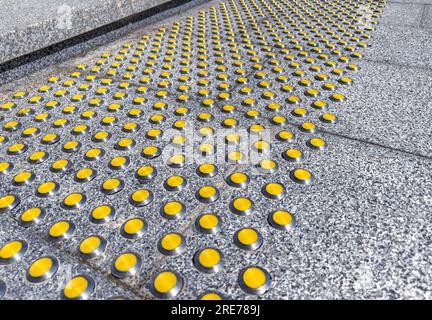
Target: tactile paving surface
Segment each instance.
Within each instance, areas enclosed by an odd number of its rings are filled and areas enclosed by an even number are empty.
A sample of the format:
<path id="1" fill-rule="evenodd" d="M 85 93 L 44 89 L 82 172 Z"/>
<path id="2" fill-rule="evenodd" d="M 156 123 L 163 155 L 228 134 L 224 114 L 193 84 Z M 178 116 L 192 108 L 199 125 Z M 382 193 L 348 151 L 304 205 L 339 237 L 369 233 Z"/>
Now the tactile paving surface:
<path id="1" fill-rule="evenodd" d="M 1 223 L 0 254 L 0 297 L 25 298 L 103 299 L 117 297 L 154 299 L 241 298 L 264 298 L 277 285 L 265 243 L 276 234 L 289 238 L 298 223 L 290 192 L 305 192 L 319 177 L 302 161 L 332 147 L 318 131 L 337 122 L 337 109 L 349 95 L 352 75 L 360 69 L 362 56 L 384 6 L 384 1 L 241 0 L 216 2 L 187 16 L 123 44 L 121 48 L 103 53 L 98 59 L 77 65 L 72 72 L 53 75 L 39 86 L 22 88 L 4 98 L 1 103 L 0 200 Z"/>

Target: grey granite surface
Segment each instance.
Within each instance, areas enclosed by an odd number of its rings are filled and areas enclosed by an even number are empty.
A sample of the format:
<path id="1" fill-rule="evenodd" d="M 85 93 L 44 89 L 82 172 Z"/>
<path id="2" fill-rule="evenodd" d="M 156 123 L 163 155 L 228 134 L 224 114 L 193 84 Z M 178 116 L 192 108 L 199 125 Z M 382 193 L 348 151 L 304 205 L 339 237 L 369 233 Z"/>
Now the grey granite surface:
<path id="1" fill-rule="evenodd" d="M 27 0 L 21 1 L 1 0 L 0 5 L 1 9 L 0 16 L 0 41 L 2 45 L 0 52 L 0 63 L 40 49 L 115 21 L 164 3 L 169 0 L 94 0 L 90 1 L 76 0 L 71 1 L 61 0 L 49 0 L 37 1 Z"/>
<path id="2" fill-rule="evenodd" d="M 137 142 L 137 148 L 127 152 L 116 151 L 112 147 L 124 134 L 120 125 L 112 127 L 113 139 L 100 145 L 106 152 L 99 161 L 89 162 L 82 159 L 82 153 L 93 145 L 88 135 L 73 136 L 69 129 L 83 122 L 78 113 L 68 117 L 72 124 L 58 131 L 63 142 L 74 138 L 84 143 L 80 152 L 68 156 L 73 162 L 72 169 L 61 176 L 47 170 L 47 163 L 35 166 L 24 161 L 27 155 L 41 147 L 38 143 L 30 144 L 27 153 L 14 159 L 16 167 L 12 173 L 0 177 L 0 196 L 9 193 L 19 194 L 23 201 L 18 208 L 1 216 L 0 246 L 12 237 L 22 237 L 39 244 L 41 252 L 30 252 L 29 261 L 46 250 L 54 252 L 76 270 L 90 273 L 101 284 L 94 298 L 107 298 L 117 294 L 153 300 L 149 290 L 151 276 L 164 269 L 176 270 L 185 278 L 185 286 L 178 298 L 195 299 L 206 290 L 218 290 L 229 298 L 254 299 L 431 299 L 431 262 L 432 163 L 428 138 L 430 73 L 408 46 L 401 47 L 399 53 L 387 52 L 384 33 L 409 28 L 417 17 L 408 19 L 408 25 L 391 16 L 402 11 L 390 8 L 385 22 L 373 33 L 373 46 L 364 50 L 366 60 L 354 61 L 362 67 L 353 77 L 354 85 L 337 90 L 347 95 L 347 102 L 330 105 L 330 110 L 339 116 L 339 122 L 313 134 L 302 133 L 297 126 L 301 121 L 290 117 L 286 106 L 281 112 L 291 123 L 283 128 L 294 132 L 295 138 L 293 142 L 283 143 L 272 140 L 271 158 L 280 165 L 276 174 L 258 175 L 250 166 L 219 165 L 219 175 L 208 179 L 197 177 L 194 165 L 179 169 L 173 169 L 158 163 L 159 174 L 155 181 L 146 185 L 157 196 L 149 206 L 137 209 L 128 204 L 128 195 L 140 185 L 131 177 L 137 166 L 153 162 L 138 156 L 142 147 L 152 143 L 164 148 L 166 140 L 148 142 L 143 133 L 151 127 L 143 118 L 141 131 L 131 134 Z M 158 26 L 171 23 L 186 15 L 197 15 L 198 8 L 194 8 L 177 17 L 173 17 L 38 73 L 28 79 L 23 78 L 1 88 L 0 101 L 7 101 L 13 92 L 23 88 L 34 96 L 50 75 L 59 75 L 64 80 L 78 63 L 93 64 L 103 52 L 118 52 L 124 43 L 136 41 L 143 34 L 153 34 Z M 16 228 L 16 222 L 23 208 L 39 201 L 33 193 L 37 185 L 48 179 L 59 181 L 62 186 L 58 195 L 43 201 L 48 213 L 43 222 L 25 231 Z M 272 277 L 270 290 L 262 296 L 246 295 L 237 284 L 238 271 L 243 267 L 256 264 L 265 268 Z M 110 267 L 116 255 L 128 249 L 136 251 L 144 258 L 143 266 L 137 276 L 124 280 L 115 280 L 110 274 Z M 42 298 L 21 277 L 26 264 L 0 269 L 0 279 L 6 282 L 9 289 L 5 298 Z M 209 245 L 222 249 L 226 264 L 218 274 L 205 274 L 195 268 L 192 258 L 196 251 Z M 109 250 L 98 259 L 77 264 L 77 248 L 83 237 L 91 234 L 100 234 L 109 240 Z M 180 231 L 187 239 L 187 250 L 179 257 L 166 257 L 158 253 L 155 244 L 165 232 Z M 233 244 L 233 234 L 242 227 L 255 227 L 263 235 L 264 243 L 257 251 L 243 252 Z M 47 227 L 61 217 L 66 217 L 76 222 L 77 230 L 72 240 L 52 244 L 47 241 Z M 118 234 L 123 221 L 134 216 L 144 217 L 149 223 L 149 231 L 137 241 L 127 241 Z M 215 212 L 223 218 L 222 233 L 212 236 L 198 234 L 194 226 L 195 217 L 206 212 Z M 267 221 L 268 212 L 279 209 L 290 210 L 299 222 L 294 231 L 284 232 L 271 228 Z M 108 201 L 119 209 L 114 220 L 103 225 L 94 225 L 87 220 L 93 206 Z M 159 205 L 169 199 L 177 199 L 185 202 L 188 209 L 185 217 L 178 221 L 167 221 L 159 215 Z M 244 109 L 231 115 L 222 114 L 216 107 L 226 103 L 218 102 L 214 108 L 215 119 L 211 124 L 220 129 L 222 120 L 230 116 L 240 119 L 239 129 L 258 122 L 268 121 L 269 113 L 264 111 L 262 120 L 244 119 Z M 117 196 L 109 197 L 101 194 L 98 189 L 103 180 L 112 175 L 124 178 L 127 186 Z M 59 209 L 59 203 L 68 193 L 83 191 L 89 198 L 83 209 L 68 211 Z M 230 200 L 240 196 L 250 197 L 256 207 L 253 214 L 242 217 L 233 214 L 229 208 Z M 223 179 L 234 170 L 251 173 L 251 183 L 245 190 L 232 188 Z M 209 183 L 220 189 L 220 200 L 207 204 L 200 203 L 194 195 L 198 188 Z M 300 166 L 312 170 L 316 180 L 310 187 L 294 183 L 288 175 L 291 170 Z M 276 181 L 285 184 L 287 195 L 281 200 L 269 200 L 260 189 L 267 183 Z M 100 174 L 83 188 L 73 181 L 73 172 L 85 166 L 96 168 Z M 176 90 L 168 89 L 166 122 L 157 126 L 167 132 L 176 118 L 171 111 L 179 105 Z M 162 185 L 165 177 L 181 173 L 188 181 L 187 187 L 179 192 L 167 192 Z M 186 118 L 196 124 L 202 98 L 197 96 L 196 75 L 191 82 L 190 114 Z M 127 170 L 116 172 L 105 168 L 110 158 L 121 153 L 131 157 L 131 165 Z M 16 172 L 32 169 L 37 178 L 28 187 L 13 187 L 10 182 Z M 288 162 L 280 156 L 285 149 L 294 147 L 304 152 L 305 158 L 300 164 Z M 251 69 L 254 63 L 248 60 L 245 67 L 258 99 L 257 108 L 264 106 L 258 95 L 262 93 Z M 313 150 L 305 144 L 312 137 L 321 137 L 327 141 L 327 150 Z M 99 108 L 97 116 L 87 122 L 92 130 L 100 129 L 99 120 L 110 113 L 104 108 Z M 145 105 L 150 111 L 158 88 L 156 82 L 150 84 Z M 243 86 L 233 83 L 231 102 L 240 105 L 244 96 L 237 91 Z M 49 147 L 50 162 L 65 155 L 58 144 Z M 112 93 L 106 98 L 106 104 L 113 102 L 111 95 L 119 90 L 120 77 L 113 77 Z M 125 104 L 131 106 L 138 78 L 133 80 Z M 270 67 L 266 52 L 258 50 L 256 54 L 262 61 L 264 68 Z M 18 131 L 10 134 L 8 145 L 22 141 Z M 391 58 L 409 56 L 409 66 L 402 65 L 405 61 L 392 63 Z M 241 43 L 238 51 L 247 62 L 248 49 Z M 54 119 L 62 116 L 61 107 L 50 111 Z M 44 134 L 54 130 L 49 126 L 36 124 Z M 14 113 L 5 113 L 2 123 L 16 118 Z M 129 121 L 122 110 L 118 115 L 121 124 Z M 28 117 L 20 120 L 26 128 L 34 121 Z M 17 100 L 17 110 L 27 105 L 26 100 Z M 218 93 L 216 81 L 206 87 Z M 2 146 L 0 159 L 10 159 Z M 68 97 L 55 98 L 63 104 L 69 103 Z M 179 68 L 175 65 L 173 80 L 179 76 Z M 229 83 L 234 77 L 233 70 L 228 68 Z M 384 59 L 373 59 L 381 49 Z M 200 7 L 205 11 L 218 1 Z M 209 57 L 208 64 L 215 65 L 215 57 Z M 87 94 L 91 96 L 98 85 L 94 86 Z M 253 43 L 257 43 L 256 35 L 252 35 Z M 113 63 L 115 55 L 106 60 Z M 75 88 L 71 88 L 71 95 L 77 93 Z M 162 70 L 156 69 L 155 79 Z M 273 134 L 280 130 L 273 127 Z"/>

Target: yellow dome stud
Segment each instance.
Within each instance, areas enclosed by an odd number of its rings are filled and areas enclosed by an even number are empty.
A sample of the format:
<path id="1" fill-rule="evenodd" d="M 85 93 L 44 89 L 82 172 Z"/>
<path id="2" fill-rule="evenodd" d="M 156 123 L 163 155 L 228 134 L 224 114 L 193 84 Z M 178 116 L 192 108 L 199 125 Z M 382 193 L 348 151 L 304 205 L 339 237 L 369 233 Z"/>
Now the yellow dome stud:
<path id="1" fill-rule="evenodd" d="M 206 273 L 215 273 L 219 272 L 222 268 L 224 264 L 224 257 L 223 253 L 219 250 L 215 248 L 209 248 L 204 248 L 196 252 L 193 258 L 193 262 L 196 268 L 200 271 Z"/>
<path id="2" fill-rule="evenodd" d="M 238 282 L 242 290 L 249 294 L 255 295 L 259 295 L 263 294 L 270 288 L 271 284 L 271 277 L 269 273 L 264 269 L 260 267 L 256 266 L 250 266 L 240 270 L 238 278 Z"/>
<path id="3" fill-rule="evenodd" d="M 141 218 L 133 218 L 124 222 L 121 228 L 121 235 L 126 238 L 129 239 L 135 239 L 139 238 L 147 231 L 148 227 L 147 223 Z"/>
<path id="4" fill-rule="evenodd" d="M 284 231 L 288 231 L 293 229 L 296 225 L 296 220 L 294 216 L 289 212 L 284 210 L 279 210 L 271 212 L 268 216 L 268 221 L 271 226 L 278 230 Z"/>
<path id="5" fill-rule="evenodd" d="M 72 277 L 65 286 L 62 291 L 62 298 L 66 300 L 87 300 L 94 291 L 95 289 L 95 284 L 94 280 L 90 277 L 86 275 L 79 275 Z"/>
<path id="6" fill-rule="evenodd" d="M 82 240 L 79 246 L 79 252 L 80 256 L 84 259 L 91 259 L 101 255 L 106 249 L 107 245 L 107 242 L 103 237 L 95 235 L 92 235 Z"/>
<path id="7" fill-rule="evenodd" d="M 28 245 L 26 241 L 22 240 L 12 240 L 7 243 L 2 245 L 0 248 L 0 264 L 10 264 L 20 260 L 28 250 Z"/>
<path id="8" fill-rule="evenodd" d="M 153 276 L 151 280 L 150 291 L 156 298 L 163 299 L 167 299 L 172 298 L 178 295 L 181 291 L 184 285 L 184 281 L 182 276 L 178 273 L 174 271 L 168 270 L 164 270 Z"/>
<path id="9" fill-rule="evenodd" d="M 126 252 L 119 255 L 115 258 L 113 263 L 111 267 L 111 272 L 113 276 L 117 278 L 122 279 L 136 275 L 140 269 L 142 264 L 142 260 L 140 256 L 133 252 Z"/>
<path id="10" fill-rule="evenodd" d="M 185 238 L 182 234 L 175 232 L 171 233 L 169 233 L 164 235 L 158 242 L 157 247 L 159 251 L 163 254 L 167 256 L 177 256 L 181 254 L 186 248 L 186 242 Z"/>
<path id="11" fill-rule="evenodd" d="M 262 236 L 256 229 L 252 228 L 243 228 L 241 229 L 236 231 L 233 237 L 234 243 L 236 246 L 244 250 L 251 251 L 256 250 L 260 248 L 263 242 L 263 238 Z"/>
<path id="12" fill-rule="evenodd" d="M 33 283 L 40 283 L 45 281 L 51 278 L 55 275 L 59 268 L 59 264 L 58 260 L 54 257 L 50 256 L 45 256 L 47 257 L 42 257 L 32 262 L 26 273 L 27 280 Z"/>
<path id="13" fill-rule="evenodd" d="M 294 181 L 300 184 L 309 185 L 314 181 L 314 177 L 312 173 L 309 170 L 301 168 L 296 168 L 298 169 L 291 170 L 290 174 L 290 178 Z"/>

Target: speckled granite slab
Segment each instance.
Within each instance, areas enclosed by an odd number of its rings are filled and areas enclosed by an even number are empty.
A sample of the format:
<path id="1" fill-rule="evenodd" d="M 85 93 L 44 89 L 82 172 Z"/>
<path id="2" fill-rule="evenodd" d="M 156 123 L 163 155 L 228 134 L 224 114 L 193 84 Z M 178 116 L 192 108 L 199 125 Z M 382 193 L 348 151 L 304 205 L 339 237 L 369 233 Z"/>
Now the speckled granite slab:
<path id="1" fill-rule="evenodd" d="M 1 45 L 0 56 L 0 63 L 4 62 L 64 40 L 81 34 L 88 31 L 164 3 L 170 0 L 94 0 L 90 1 L 80 0 L 45 0 L 39 1 L 25 0 L 21 1 L 3 0 L 0 3 L 0 41 Z"/>

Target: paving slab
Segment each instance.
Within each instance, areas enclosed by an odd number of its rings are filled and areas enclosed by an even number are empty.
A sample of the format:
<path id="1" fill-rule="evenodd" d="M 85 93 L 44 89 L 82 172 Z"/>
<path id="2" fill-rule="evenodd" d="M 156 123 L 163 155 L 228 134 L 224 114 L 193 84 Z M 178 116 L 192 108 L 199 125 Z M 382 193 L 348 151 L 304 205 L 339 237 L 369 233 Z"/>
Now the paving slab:
<path id="1" fill-rule="evenodd" d="M 388 3 L 386 6 L 385 11 L 380 22 L 381 24 L 394 25 L 402 25 L 406 26 L 419 27 L 422 19 L 423 13 L 425 9 L 423 4 L 411 3 Z"/>
<path id="2" fill-rule="evenodd" d="M 126 288 L 119 286 L 99 274 L 89 267 L 82 264 L 76 257 L 72 257 L 46 243 L 35 235 L 21 227 L 17 227 L 16 222 L 1 214 L 0 219 L 1 225 L 0 238 L 0 242 L 2 246 L 8 243 L 16 241 L 25 241 L 27 248 L 19 260 L 0 264 L 0 279 L 6 284 L 6 290 L 3 299 L 8 300 L 17 300 L 21 299 L 32 300 L 57 300 L 62 299 L 62 293 L 67 283 L 75 277 L 83 275 L 89 276 L 94 283 L 94 289 L 89 294 L 89 298 L 97 300 L 107 300 L 121 297 L 131 299 L 137 299 L 137 296 Z M 59 263 L 55 273 L 50 276 L 36 285 L 28 280 L 26 275 L 30 267 L 36 261 L 45 257 L 52 257 Z"/>
<path id="3" fill-rule="evenodd" d="M 390 64 L 394 64 L 430 69 L 432 68 L 432 49 L 429 44 L 432 42 L 432 35 L 429 31 L 415 27 L 408 27 L 401 25 L 388 25 L 384 24 L 379 26 L 371 43 L 373 49 L 368 52 L 367 59 L 372 61 Z"/>
<path id="4" fill-rule="evenodd" d="M 362 62 L 362 68 L 355 76 L 355 82 L 347 94 L 348 100 L 337 111 L 340 122 L 322 129 L 335 133 L 405 151 L 429 157 L 432 157 L 432 149 L 430 145 L 431 133 L 426 129 L 430 120 L 430 109 L 432 105 L 430 94 L 432 87 L 431 71 L 375 62 Z"/>
<path id="5" fill-rule="evenodd" d="M 290 2 L 231 1 L 216 2 L 167 20 L 164 26 L 156 25 L 125 37 L 61 64 L 47 73 L 7 85 L 1 94 L 2 126 L 0 209 L 12 226 L 22 225 L 31 205 L 45 209 L 47 215 L 32 217 L 27 233 L 72 259 L 84 257 L 80 243 L 88 237 L 98 235 L 107 240 L 107 248 L 79 265 L 145 299 L 166 298 L 195 299 L 208 292 L 218 292 L 223 298 L 300 299 L 431 298 L 430 212 L 432 205 L 429 147 L 425 153 L 418 152 L 426 146 L 427 126 L 418 114 L 426 112 L 427 84 L 430 79 L 425 66 L 421 75 L 397 63 L 387 74 L 387 65 L 357 58 L 377 49 L 367 47 L 368 38 L 380 32 L 359 24 L 351 26 L 356 36 L 337 25 L 331 26 L 332 41 L 322 35 L 312 42 L 306 29 L 287 30 L 280 23 L 291 23 L 291 11 L 306 7 L 319 14 L 334 12 L 335 6 Z M 49 231 L 62 218 L 75 225 L 75 231 L 62 240 L 54 241 Z M 355 1 L 335 2 L 346 19 L 366 14 L 364 8 L 354 7 Z M 168 297 L 155 290 L 156 275 L 168 271 L 161 277 L 173 286 Z M 402 134 L 394 128 L 409 107 L 408 124 L 400 130 L 409 132 L 390 146 L 386 142 Z M 141 166 L 156 167 L 157 175 L 145 183 L 136 173 Z M 354 101 L 364 101 L 369 96 L 378 101 L 374 108 L 356 113 Z M 246 134 L 246 151 L 226 133 Z M 228 182 L 232 172 L 242 172 L 249 178 L 240 183 Z M 372 1 L 368 3 L 378 20 L 384 3 Z M 325 124 L 325 113 L 334 113 L 338 118 L 337 125 Z M 101 204 L 111 205 L 115 211 L 104 209 L 97 214 L 92 210 Z M 279 209 L 279 226 L 268 216 Z M 73 163 L 62 172 L 54 168 L 66 163 L 63 158 Z M 164 152 L 177 146 L 169 163 Z M 142 220 L 129 225 L 127 235 L 125 222 L 134 217 Z M 179 148 L 189 140 L 193 142 L 192 149 Z M 213 225 L 212 232 L 203 232 L 203 225 Z M 353 78 L 354 85 L 341 85 L 350 82 L 341 75 Z M 14 297 L 30 298 L 18 290 Z M 383 24 L 380 29 L 393 27 L 410 28 Z M 242 269 L 250 277 L 238 277 Z M 218 145 L 212 138 L 228 141 Z M 406 101 L 406 91 L 415 97 Z M 417 138 L 419 142 L 408 144 L 410 138 Z M 200 167 L 201 161 L 215 165 Z M 319 124 L 317 131 L 308 121 Z M 384 129 L 372 135 L 381 124 Z M 212 150 L 223 158 L 212 157 Z"/>

